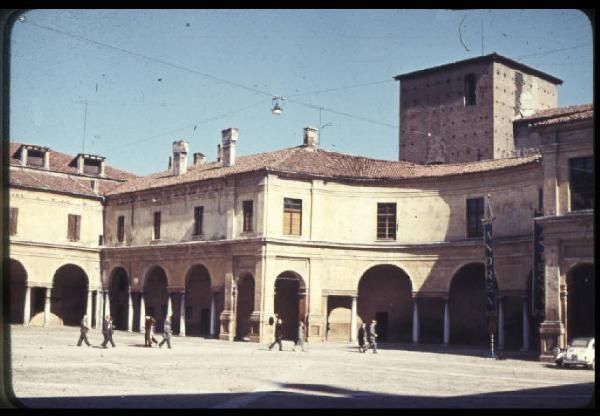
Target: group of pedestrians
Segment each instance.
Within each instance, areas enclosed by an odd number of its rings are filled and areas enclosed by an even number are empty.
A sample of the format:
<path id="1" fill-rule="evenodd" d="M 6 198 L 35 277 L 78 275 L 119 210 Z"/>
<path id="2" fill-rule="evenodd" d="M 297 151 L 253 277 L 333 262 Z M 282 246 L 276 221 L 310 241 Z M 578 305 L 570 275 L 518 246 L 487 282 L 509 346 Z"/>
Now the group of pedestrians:
<path id="1" fill-rule="evenodd" d="M 370 348 L 373 350 L 373 353 L 377 353 L 377 336 L 376 329 L 377 321 L 373 319 L 370 324 L 367 330 L 367 324 L 363 322 L 359 328 L 357 337 L 359 346 L 358 345 L 359 352 L 364 353 Z M 367 341 L 368 345 L 364 342 Z"/>
<path id="2" fill-rule="evenodd" d="M 279 345 L 279 351 L 282 351 L 282 344 L 283 334 L 282 319 L 278 317 L 276 320 L 275 325 L 274 331 L 275 339 L 271 345 L 269 346 L 269 350 L 272 350 L 276 343 Z M 305 340 L 305 328 L 304 324 L 301 320 L 298 326 L 296 339 L 295 344 L 293 350 L 295 352 L 297 346 L 300 346 L 302 352 L 306 352 L 304 338 Z"/>
<path id="3" fill-rule="evenodd" d="M 103 320 L 102 327 L 102 332 L 104 340 L 101 345 L 103 348 L 107 348 L 108 341 L 110 342 L 113 348 L 116 346 L 112 338 L 113 330 L 114 328 L 112 318 L 110 315 L 106 315 Z M 87 334 L 89 331 L 89 327 L 87 319 L 87 315 L 84 315 L 80 324 L 80 336 L 76 346 L 80 347 L 83 341 L 88 347 L 92 345 L 87 338 Z"/>
<path id="4" fill-rule="evenodd" d="M 154 335 L 156 320 L 150 316 L 145 316 L 145 347 L 152 347 L 153 343 L 159 345 L 159 349 L 166 342 L 169 349 L 171 349 L 171 336 L 172 332 L 170 316 L 166 318 L 164 324 L 162 341 L 159 343 Z M 103 320 L 102 327 L 103 341 L 101 345 L 103 348 L 107 348 L 107 344 L 110 342 L 113 348 L 116 347 L 113 338 L 113 333 L 114 327 L 112 318 L 110 315 L 106 315 Z M 80 336 L 76 346 L 80 347 L 84 341 L 87 346 L 92 346 L 87 337 L 87 335 L 89 328 L 87 315 L 84 315 L 80 325 Z"/>

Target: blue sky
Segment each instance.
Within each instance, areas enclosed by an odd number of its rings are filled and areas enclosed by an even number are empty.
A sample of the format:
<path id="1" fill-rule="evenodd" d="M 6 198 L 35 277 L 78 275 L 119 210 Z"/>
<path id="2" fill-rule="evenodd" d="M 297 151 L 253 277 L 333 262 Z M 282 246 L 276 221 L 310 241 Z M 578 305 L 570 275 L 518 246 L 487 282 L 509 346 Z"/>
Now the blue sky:
<path id="1" fill-rule="evenodd" d="M 11 33 L 10 140 L 45 145 L 54 150 L 75 155 L 81 151 L 106 156 L 108 164 L 141 175 L 166 169 L 174 140 L 185 139 L 190 143 L 190 152 L 201 152 L 214 161 L 223 128 L 239 127 L 238 156 L 301 145 L 303 126 L 327 125 L 321 132 L 322 149 L 395 161 L 398 151 L 399 84 L 391 78 L 396 75 L 477 56 L 484 54 L 496 52 L 562 79 L 565 83 L 559 87 L 559 106 L 593 102 L 593 51 L 591 26 L 586 16 L 577 10 L 132 10 L 34 10 L 23 13 L 24 21 L 16 21 Z M 283 115 L 273 116 L 271 112 L 272 95 L 285 96 Z"/>

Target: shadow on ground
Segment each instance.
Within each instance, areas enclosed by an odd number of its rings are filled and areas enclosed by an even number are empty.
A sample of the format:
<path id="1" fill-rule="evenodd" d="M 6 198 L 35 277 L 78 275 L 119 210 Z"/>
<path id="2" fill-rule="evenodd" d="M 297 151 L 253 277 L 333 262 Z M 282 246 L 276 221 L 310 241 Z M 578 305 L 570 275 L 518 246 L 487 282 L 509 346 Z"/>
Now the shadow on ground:
<path id="1" fill-rule="evenodd" d="M 584 383 L 561 386 L 449 397 L 413 396 L 375 393 L 359 390 L 350 390 L 327 385 L 315 384 L 285 384 L 280 384 L 280 390 L 242 393 L 178 394 L 156 395 L 109 396 L 73 397 L 48 397 L 15 399 L 15 404 L 20 407 L 31 408 L 186 408 L 385 408 L 576 408 L 595 408 L 594 383 Z"/>

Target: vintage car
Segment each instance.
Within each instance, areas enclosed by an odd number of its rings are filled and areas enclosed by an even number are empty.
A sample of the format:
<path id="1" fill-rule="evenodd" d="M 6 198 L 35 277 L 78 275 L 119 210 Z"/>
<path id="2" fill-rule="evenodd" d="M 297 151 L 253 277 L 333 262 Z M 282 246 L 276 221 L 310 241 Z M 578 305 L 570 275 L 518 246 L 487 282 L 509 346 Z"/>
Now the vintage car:
<path id="1" fill-rule="evenodd" d="M 568 367 L 581 365 L 595 370 L 595 337 L 590 337 L 582 338 L 573 338 L 571 345 L 568 345 L 566 350 L 555 349 L 555 362 L 557 366 L 563 366 Z"/>

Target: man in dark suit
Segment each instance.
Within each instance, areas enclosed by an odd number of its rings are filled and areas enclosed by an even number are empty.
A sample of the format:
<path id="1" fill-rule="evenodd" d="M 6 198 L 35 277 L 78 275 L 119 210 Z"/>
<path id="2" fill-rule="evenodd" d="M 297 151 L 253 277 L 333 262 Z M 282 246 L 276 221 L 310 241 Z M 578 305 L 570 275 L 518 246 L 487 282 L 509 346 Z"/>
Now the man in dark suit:
<path id="1" fill-rule="evenodd" d="M 104 338 L 104 340 L 102 344 L 101 344 L 103 348 L 106 348 L 107 343 L 110 342 L 113 348 L 115 347 L 115 344 L 112 338 L 113 330 L 113 324 L 110 315 L 106 315 L 106 316 L 103 322 L 103 326 L 102 331 Z"/>
<path id="2" fill-rule="evenodd" d="M 357 335 L 359 347 L 358 346 L 359 352 L 364 353 L 366 352 L 367 348 L 365 345 L 367 337 L 367 330 L 366 323 L 363 322 L 360 327 Z"/>
<path id="3" fill-rule="evenodd" d="M 78 347 L 81 346 L 82 342 L 84 342 L 89 346 L 91 345 L 88 339 L 87 338 L 87 333 L 89 329 L 87 322 L 87 315 L 84 315 L 81 322 L 80 327 L 80 336 L 78 341 L 77 344 Z"/>
<path id="4" fill-rule="evenodd" d="M 282 324 L 282 319 L 278 318 L 276 323 L 275 326 L 275 339 L 273 343 L 269 346 L 269 350 L 273 350 L 272 349 L 275 344 L 279 344 L 279 351 L 282 351 L 282 339 L 283 335 Z"/>

